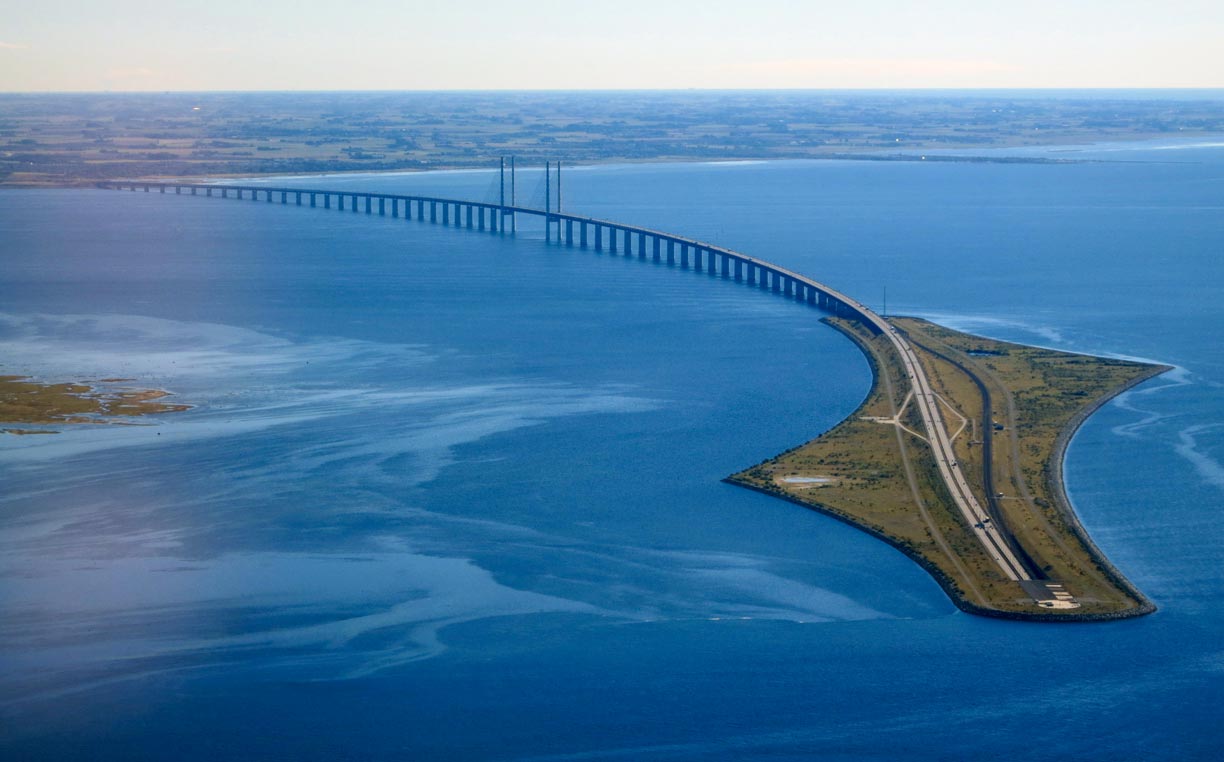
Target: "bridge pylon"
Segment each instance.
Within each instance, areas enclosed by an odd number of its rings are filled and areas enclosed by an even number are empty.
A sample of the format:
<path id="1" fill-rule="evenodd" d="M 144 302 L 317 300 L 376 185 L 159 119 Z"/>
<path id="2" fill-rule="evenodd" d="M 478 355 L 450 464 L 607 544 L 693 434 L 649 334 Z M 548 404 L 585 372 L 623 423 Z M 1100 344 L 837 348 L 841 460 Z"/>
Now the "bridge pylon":
<path id="1" fill-rule="evenodd" d="M 516 232 L 516 217 L 513 209 L 516 205 L 515 170 L 515 156 L 510 156 L 509 161 L 509 185 L 510 193 L 509 206 L 507 206 L 506 191 L 506 157 L 501 157 L 500 164 L 500 221 L 499 228 L 503 231 L 507 230 L 506 217 L 510 218 L 508 228 L 511 233 Z"/>
<path id="2" fill-rule="evenodd" d="M 552 203 L 554 185 L 552 181 L 553 163 L 546 161 L 545 172 L 545 223 L 546 241 L 551 242 L 552 238 L 552 227 L 554 223 L 557 228 L 557 241 L 561 242 L 562 238 L 561 229 L 562 220 L 558 217 L 553 217 L 554 213 L 561 214 L 561 161 L 555 162 L 555 182 L 556 204 L 554 210 Z"/>

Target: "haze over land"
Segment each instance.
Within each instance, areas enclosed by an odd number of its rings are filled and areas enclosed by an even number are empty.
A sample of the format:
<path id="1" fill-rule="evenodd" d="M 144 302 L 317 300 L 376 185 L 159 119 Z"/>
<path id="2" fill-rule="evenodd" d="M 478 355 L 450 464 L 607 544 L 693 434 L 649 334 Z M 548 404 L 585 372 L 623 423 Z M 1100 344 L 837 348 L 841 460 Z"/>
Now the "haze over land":
<path id="1" fill-rule="evenodd" d="M 1224 133 L 1224 99 L 1217 90 L 1153 94 L 1136 91 L 1097 91 L 1080 93 L 1008 92 L 657 91 L 649 92 L 520 92 L 25 94 L 0 95 L 0 184 L 64 184 L 108 178 L 142 176 L 319 172 L 488 166 L 497 155 L 516 155 L 529 164 L 552 159 L 579 162 L 859 157 L 888 158 L 931 149 L 981 149 L 1006 145 L 1059 144 L 1152 137 L 1203 135 Z"/>

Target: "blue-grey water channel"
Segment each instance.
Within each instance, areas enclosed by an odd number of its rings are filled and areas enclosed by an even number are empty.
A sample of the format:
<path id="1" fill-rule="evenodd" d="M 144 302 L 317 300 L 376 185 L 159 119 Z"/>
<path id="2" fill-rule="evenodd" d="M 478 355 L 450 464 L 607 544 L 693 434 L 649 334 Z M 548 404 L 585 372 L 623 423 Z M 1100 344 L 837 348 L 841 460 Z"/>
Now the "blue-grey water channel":
<path id="1" fill-rule="evenodd" d="M 1033 759 L 1208 759 L 1220 751 L 1224 664 L 1224 145 L 1213 140 L 1012 152 L 1081 163 L 811 162 L 609 166 L 564 171 L 566 209 L 706 239 L 793 268 L 877 306 L 970 331 L 1069 350 L 1145 358 L 1177 367 L 1099 410 L 1076 436 L 1067 458 L 1068 491 L 1099 546 L 1161 608 L 1152 616 L 1102 625 L 1036 625 L 962 615 L 923 571 L 884 543 L 802 508 L 720 483 L 722 477 L 817 435 L 856 409 L 871 381 L 864 357 L 811 308 L 705 274 L 545 242 L 539 225 L 524 220 L 513 238 L 358 213 L 198 197 L 91 190 L 24 190 L 0 192 L 0 372 L 61 381 L 128 377 L 195 407 L 130 426 L 57 427 L 58 435 L 0 436 L 0 755 L 7 759 Z M 276 184 L 494 199 L 492 171 L 275 179 Z M 539 171 L 518 173 L 519 202 L 542 203 Z"/>

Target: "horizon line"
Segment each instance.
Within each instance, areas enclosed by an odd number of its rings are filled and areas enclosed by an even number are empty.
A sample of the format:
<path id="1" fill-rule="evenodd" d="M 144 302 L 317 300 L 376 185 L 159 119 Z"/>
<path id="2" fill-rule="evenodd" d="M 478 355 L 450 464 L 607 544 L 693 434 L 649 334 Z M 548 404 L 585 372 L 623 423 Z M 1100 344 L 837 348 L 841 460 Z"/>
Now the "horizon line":
<path id="1" fill-rule="evenodd" d="M 1207 87 L 1162 86 L 1158 87 L 1080 86 L 1050 87 L 828 87 L 762 87 L 752 88 L 734 87 L 644 88 L 444 88 L 431 89 L 393 88 L 317 89 L 296 88 L 280 89 L 182 89 L 20 90 L 0 90 L 0 96 L 39 95 L 126 95 L 149 94 L 279 94 L 301 93 L 308 94 L 370 93 L 453 94 L 500 94 L 517 93 L 550 94 L 666 93 L 671 94 L 696 93 L 1029 93 L 1126 92 L 1157 93 L 1173 92 L 1194 93 L 1224 93 L 1224 85 Z"/>

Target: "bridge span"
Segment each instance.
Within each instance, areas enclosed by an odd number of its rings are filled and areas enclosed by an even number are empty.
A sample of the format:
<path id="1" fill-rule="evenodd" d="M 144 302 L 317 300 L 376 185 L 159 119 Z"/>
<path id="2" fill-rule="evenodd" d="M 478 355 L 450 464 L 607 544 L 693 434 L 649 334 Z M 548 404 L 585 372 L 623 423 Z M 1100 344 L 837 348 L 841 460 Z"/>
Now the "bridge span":
<path id="1" fill-rule="evenodd" d="M 706 242 L 651 229 L 575 214 L 511 205 L 425 196 L 334 190 L 226 184 L 126 180 L 98 182 L 97 186 L 104 189 L 198 195 L 314 207 L 344 211 L 421 220 L 444 225 L 495 233 L 513 230 L 515 214 L 543 217 L 549 241 L 555 224 L 558 244 L 614 253 L 692 269 L 755 286 L 790 299 L 811 304 L 831 314 L 855 320 L 877 335 L 886 335 L 903 366 L 924 425 L 931 450 L 945 488 L 960 514 L 1005 578 L 1018 583 L 1039 607 L 1070 608 L 1079 606 L 1058 586 L 1048 587 L 1037 570 L 1027 568 L 1013 548 L 1008 536 L 990 518 L 971 488 L 956 457 L 936 395 L 912 344 L 880 315 L 858 301 L 822 283 L 772 263 Z"/>
<path id="2" fill-rule="evenodd" d="M 105 189 L 184 194 L 294 205 L 420 220 L 450 226 L 496 233 L 510 231 L 515 214 L 543 217 L 551 241 L 552 226 L 556 226 L 558 243 L 648 259 L 744 282 L 795 300 L 806 302 L 832 314 L 859 320 L 875 332 L 882 330 L 869 316 L 875 314 L 846 295 L 791 270 L 706 242 L 646 228 L 579 215 L 504 204 L 412 195 L 245 185 L 134 181 L 107 181 L 96 184 Z"/>

